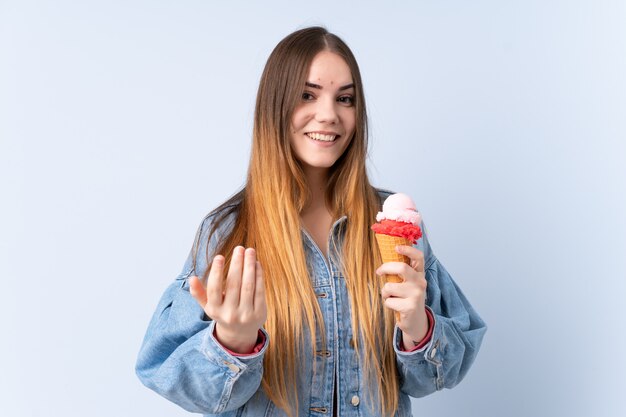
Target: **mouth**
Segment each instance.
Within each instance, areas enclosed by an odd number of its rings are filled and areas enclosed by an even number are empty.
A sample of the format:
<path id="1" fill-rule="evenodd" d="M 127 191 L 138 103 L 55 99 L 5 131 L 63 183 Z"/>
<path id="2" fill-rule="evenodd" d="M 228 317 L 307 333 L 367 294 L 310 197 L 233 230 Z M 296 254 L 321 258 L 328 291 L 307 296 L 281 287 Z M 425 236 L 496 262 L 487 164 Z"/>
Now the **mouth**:
<path id="1" fill-rule="evenodd" d="M 341 135 L 327 134 L 323 134 L 311 132 L 307 133 L 305 133 L 305 135 L 314 140 L 322 142 L 333 142 L 337 140 L 340 136 Z"/>

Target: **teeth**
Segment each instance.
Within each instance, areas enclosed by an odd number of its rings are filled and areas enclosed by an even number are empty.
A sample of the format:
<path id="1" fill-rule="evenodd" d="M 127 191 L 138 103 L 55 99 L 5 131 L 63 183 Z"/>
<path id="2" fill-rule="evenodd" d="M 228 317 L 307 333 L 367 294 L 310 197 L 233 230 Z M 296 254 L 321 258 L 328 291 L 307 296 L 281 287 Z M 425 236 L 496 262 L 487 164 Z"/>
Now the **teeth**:
<path id="1" fill-rule="evenodd" d="M 308 134 L 306 135 L 315 140 L 323 141 L 327 142 L 331 142 L 335 140 L 337 136 L 335 135 L 327 135 L 316 133 L 306 133 Z"/>

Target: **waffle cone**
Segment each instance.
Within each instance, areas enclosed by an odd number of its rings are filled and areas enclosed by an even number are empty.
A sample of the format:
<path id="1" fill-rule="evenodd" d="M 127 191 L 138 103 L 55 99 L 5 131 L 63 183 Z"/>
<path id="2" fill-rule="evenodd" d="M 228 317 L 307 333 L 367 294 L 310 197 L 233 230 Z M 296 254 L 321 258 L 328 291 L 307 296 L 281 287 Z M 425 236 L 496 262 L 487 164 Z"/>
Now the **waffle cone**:
<path id="1" fill-rule="evenodd" d="M 400 254 L 394 249 L 398 245 L 406 245 L 411 246 L 412 242 L 408 239 L 401 237 L 375 233 L 383 263 L 390 262 L 403 262 L 410 265 L 410 258 Z M 404 281 L 403 278 L 398 275 L 388 275 L 386 277 L 387 282 L 399 283 Z M 398 312 L 395 312 L 395 317 L 397 322 L 401 320 Z"/>
<path id="2" fill-rule="evenodd" d="M 410 258 L 400 254 L 394 249 L 398 245 L 403 245 L 412 246 L 412 242 L 408 239 L 401 237 L 375 233 L 375 236 L 377 240 L 383 263 L 390 262 L 403 262 L 410 265 Z M 397 275 L 386 275 L 388 282 L 403 282 L 403 278 Z"/>

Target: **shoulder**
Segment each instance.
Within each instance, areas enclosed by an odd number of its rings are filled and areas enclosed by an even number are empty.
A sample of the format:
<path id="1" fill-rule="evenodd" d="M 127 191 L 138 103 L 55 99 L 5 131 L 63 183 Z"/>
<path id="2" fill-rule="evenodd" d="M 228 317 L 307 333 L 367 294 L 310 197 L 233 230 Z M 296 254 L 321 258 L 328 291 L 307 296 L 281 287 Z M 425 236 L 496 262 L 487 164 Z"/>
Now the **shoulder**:
<path id="1" fill-rule="evenodd" d="M 376 192 L 380 200 L 381 205 L 390 195 L 395 194 L 395 192 L 391 190 L 387 189 L 374 187 L 374 189 Z"/>
<path id="2" fill-rule="evenodd" d="M 234 225 L 240 209 L 243 198 L 243 189 L 237 193 L 207 214 L 203 219 L 200 225 L 198 232 L 199 235 L 208 233 L 212 234 L 217 231 L 219 234 L 223 235 L 229 231 Z"/>
<path id="3" fill-rule="evenodd" d="M 239 212 L 239 204 L 230 204 L 228 205 L 223 205 L 213 210 L 203 218 L 198 230 L 199 235 L 210 235 L 215 233 L 222 236 L 230 231 L 234 225 Z"/>

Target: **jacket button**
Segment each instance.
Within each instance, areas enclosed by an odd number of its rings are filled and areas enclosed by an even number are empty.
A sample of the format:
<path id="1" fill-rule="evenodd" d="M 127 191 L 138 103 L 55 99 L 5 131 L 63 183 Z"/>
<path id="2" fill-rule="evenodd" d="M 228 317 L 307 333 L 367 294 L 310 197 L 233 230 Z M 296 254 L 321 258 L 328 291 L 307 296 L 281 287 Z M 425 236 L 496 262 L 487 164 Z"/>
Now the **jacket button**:
<path id="1" fill-rule="evenodd" d="M 240 368 L 236 365 L 227 361 L 223 361 L 224 364 L 233 372 L 238 373 L 240 370 Z"/>
<path id="2" fill-rule="evenodd" d="M 351 404 L 356 407 L 357 406 L 359 405 L 360 401 L 359 397 L 355 395 L 351 398 Z"/>
<path id="3" fill-rule="evenodd" d="M 437 350 L 438 349 L 434 348 L 431 350 L 430 357 L 433 358 L 434 358 L 437 352 Z"/>

